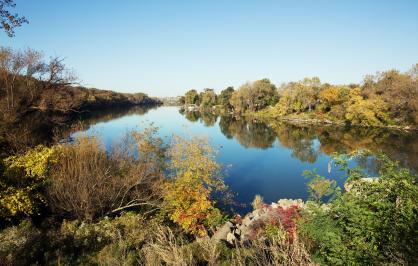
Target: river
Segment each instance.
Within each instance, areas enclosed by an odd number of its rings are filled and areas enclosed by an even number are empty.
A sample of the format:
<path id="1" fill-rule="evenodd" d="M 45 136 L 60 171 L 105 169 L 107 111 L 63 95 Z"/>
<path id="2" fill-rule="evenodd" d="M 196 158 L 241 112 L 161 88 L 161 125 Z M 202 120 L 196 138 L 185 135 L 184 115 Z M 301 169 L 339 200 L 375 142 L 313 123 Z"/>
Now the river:
<path id="1" fill-rule="evenodd" d="M 330 173 L 328 168 L 333 152 L 348 153 L 358 149 L 368 149 L 375 153 L 383 152 L 393 159 L 399 160 L 402 165 L 416 171 L 418 167 L 418 137 L 417 132 L 401 132 L 378 128 L 338 127 L 331 125 L 324 126 L 300 125 L 293 125 L 282 123 L 271 125 L 255 121 L 247 121 L 230 117 L 222 117 L 211 114 L 201 114 L 197 112 L 181 113 L 178 107 L 161 107 L 148 110 L 137 108 L 127 110 L 110 112 L 103 116 L 97 116 L 92 119 L 85 120 L 86 128 L 82 131 L 75 132 L 70 136 L 75 137 L 80 134 L 97 135 L 104 145 L 109 148 L 128 132 L 134 129 L 139 130 L 152 124 L 159 128 L 159 133 L 167 142 L 174 133 L 183 137 L 198 136 L 206 136 L 217 151 L 217 161 L 223 165 L 226 184 L 235 196 L 235 201 L 242 205 L 235 208 L 242 213 L 247 211 L 251 208 L 250 204 L 256 194 L 262 195 L 267 204 L 282 198 L 295 198 L 307 199 L 309 195 L 306 187 L 307 179 L 302 175 L 303 171 L 315 169 L 320 174 L 327 177 L 336 178 L 338 182 L 342 184 L 341 173 L 333 168 Z M 354 166 L 360 164 L 366 167 L 369 172 L 374 172 L 376 166 L 373 159 L 363 160 L 354 160 L 349 163 Z"/>

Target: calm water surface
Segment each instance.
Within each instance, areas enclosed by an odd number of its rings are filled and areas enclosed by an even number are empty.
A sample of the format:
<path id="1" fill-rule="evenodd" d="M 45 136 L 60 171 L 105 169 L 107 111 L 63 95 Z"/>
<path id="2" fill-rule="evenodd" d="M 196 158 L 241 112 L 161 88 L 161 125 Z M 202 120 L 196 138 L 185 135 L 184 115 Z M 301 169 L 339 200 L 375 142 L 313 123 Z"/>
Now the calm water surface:
<path id="1" fill-rule="evenodd" d="M 159 127 L 161 136 L 167 140 L 174 134 L 185 136 L 206 136 L 218 151 L 217 160 L 225 166 L 226 170 L 225 180 L 232 192 L 236 194 L 235 201 L 247 205 L 237 209 L 242 212 L 248 211 L 252 200 L 257 193 L 264 197 L 265 202 L 272 202 L 282 198 L 307 198 L 306 184 L 307 180 L 302 176 L 302 172 L 307 169 L 316 169 L 320 175 L 339 179 L 342 174 L 335 170 L 328 174 L 328 165 L 331 153 L 338 152 L 346 153 L 359 148 L 366 148 L 375 152 L 382 151 L 411 169 L 417 169 L 418 152 L 418 138 L 416 132 L 408 133 L 395 132 L 381 129 L 347 128 L 336 128 L 332 126 L 297 126 L 286 124 L 271 126 L 258 122 L 248 122 L 227 117 L 218 117 L 213 115 L 194 113 L 180 114 L 178 107 L 160 107 L 155 109 L 147 110 L 136 108 L 129 110 L 116 110 L 112 113 L 90 119 L 85 122 L 90 126 L 84 133 L 98 136 L 108 148 L 131 130 L 135 129 L 140 130 L 152 123 Z M 352 161 L 351 165 L 364 164 L 373 173 L 373 161 L 365 161 Z M 76 136 L 82 132 L 76 132 L 71 136 Z"/>

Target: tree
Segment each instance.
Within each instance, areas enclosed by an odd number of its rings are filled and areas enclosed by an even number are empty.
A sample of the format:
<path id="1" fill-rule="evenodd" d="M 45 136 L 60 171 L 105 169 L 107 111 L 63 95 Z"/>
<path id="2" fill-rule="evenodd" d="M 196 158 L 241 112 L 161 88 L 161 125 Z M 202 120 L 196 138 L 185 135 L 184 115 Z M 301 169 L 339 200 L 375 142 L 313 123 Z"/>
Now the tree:
<path id="1" fill-rule="evenodd" d="M 39 89 L 53 89 L 61 86 L 65 86 L 75 83 L 76 77 L 65 65 L 62 58 L 54 57 L 50 58 L 49 62 L 45 63 L 42 53 L 38 51 L 28 48 L 22 51 L 2 47 L 0 50 L 0 75 L 2 84 L 6 91 L 7 109 L 9 110 L 15 107 L 15 102 L 21 100 L 18 98 L 25 98 L 30 95 L 30 102 L 33 101 Z"/>
<path id="2" fill-rule="evenodd" d="M 221 91 L 220 95 L 218 97 L 218 104 L 228 109 L 230 109 L 230 107 L 232 107 L 230 103 L 230 98 L 231 100 L 232 95 L 234 92 L 234 88 L 230 86 L 225 89 Z"/>
<path id="3" fill-rule="evenodd" d="M 248 108 L 248 104 L 249 92 L 250 88 L 248 83 L 246 83 L 239 88 L 239 90 L 233 92 L 231 96 L 230 103 L 231 104 L 233 108 L 235 113 L 240 114 L 244 113 Z"/>
<path id="4" fill-rule="evenodd" d="M 232 94 L 230 102 L 233 107 L 235 112 L 242 113 L 248 110 L 252 112 L 258 111 L 262 109 L 277 102 L 278 98 L 277 90 L 275 85 L 271 83 L 269 79 L 261 79 L 263 80 L 258 80 L 252 83 L 247 83 L 243 85 L 236 91 Z"/>
<path id="5" fill-rule="evenodd" d="M 7 101 L 8 109 L 14 107 L 14 94 L 16 82 L 17 78 L 22 74 L 22 71 L 25 67 L 25 63 L 23 54 L 19 51 L 14 51 L 9 48 L 4 48 L 2 47 L 0 51 L 0 70 L 3 81 L 5 83 L 5 87 L 7 92 Z"/>
<path id="6" fill-rule="evenodd" d="M 281 89 L 283 93 L 276 107 L 277 111 L 280 115 L 285 115 L 293 113 L 297 113 L 314 110 L 318 102 L 318 95 L 320 88 L 320 83 L 319 78 L 313 77 L 315 78 L 305 78 L 304 80 L 297 82 L 291 82 L 287 84 L 282 85 Z"/>
<path id="7" fill-rule="evenodd" d="M 215 202 L 212 198 L 212 194 L 225 188 L 222 177 L 220 174 L 220 167 L 214 159 L 214 153 L 207 141 L 201 139 L 195 138 L 191 140 L 187 140 L 174 136 L 172 144 L 169 151 L 170 163 L 172 174 L 172 178 L 166 187 L 165 199 L 166 207 L 172 220 L 177 223 L 187 232 L 200 236 L 207 235 L 207 231 L 214 228 L 221 221 L 222 217 L 220 210 L 215 207 Z"/>
<path id="8" fill-rule="evenodd" d="M 180 96 L 179 99 L 179 103 L 182 105 L 186 104 L 185 103 L 185 96 Z"/>
<path id="9" fill-rule="evenodd" d="M 209 108 L 215 105 L 216 105 L 217 99 L 216 93 L 215 93 L 213 89 L 205 89 L 203 93 L 201 94 L 201 98 L 200 105 L 205 108 Z"/>
<path id="10" fill-rule="evenodd" d="M 373 98 L 373 97 L 382 99 L 388 105 L 390 116 L 393 120 L 399 123 L 418 123 L 418 81 L 416 77 L 417 67 L 413 66 L 408 72 L 402 73 L 396 70 L 392 70 L 380 73 L 374 76 L 367 76 L 364 81 L 362 86 L 363 90 L 362 94 L 367 98 Z"/>
<path id="11" fill-rule="evenodd" d="M 341 100 L 341 90 L 339 87 L 331 86 L 320 91 L 319 96 L 320 101 L 324 104 L 326 108 L 329 108 L 334 105 L 339 103 L 338 102 Z"/>
<path id="12" fill-rule="evenodd" d="M 7 9 L 10 8 L 14 8 L 16 5 L 13 0 L 0 0 L 0 28 L 4 30 L 9 37 L 13 37 L 15 34 L 14 30 L 16 27 L 20 27 L 23 23 L 28 23 L 27 19 L 24 17 L 19 17 L 18 14 L 13 14 Z"/>
<path id="13" fill-rule="evenodd" d="M 44 75 L 40 77 L 44 84 L 44 88 L 54 88 L 54 87 L 70 85 L 74 83 L 76 79 L 76 77 L 74 73 L 68 69 L 64 63 L 64 59 L 57 57 L 52 57 L 46 65 L 44 69 Z"/>
<path id="14" fill-rule="evenodd" d="M 24 75 L 26 82 L 26 87 L 29 91 L 31 96 L 31 100 L 33 100 L 36 93 L 36 90 L 37 80 L 40 80 L 43 73 L 44 73 L 45 67 L 45 63 L 41 60 L 43 60 L 43 55 L 41 52 L 28 48 L 24 51 L 23 55 L 26 69 Z"/>
<path id="15" fill-rule="evenodd" d="M 353 89 L 350 93 L 350 99 L 347 105 L 345 117 L 350 123 L 354 124 L 367 126 L 387 124 L 389 122 L 389 118 L 387 114 L 388 109 L 388 105 L 384 101 L 378 97 L 368 98 L 370 99 L 365 99 L 361 96 L 361 92 L 360 88 L 356 88 L 358 89 Z"/>
<path id="16" fill-rule="evenodd" d="M 185 104 L 188 105 L 197 104 L 199 101 L 199 96 L 196 90 L 193 89 L 186 92 L 185 97 Z"/>

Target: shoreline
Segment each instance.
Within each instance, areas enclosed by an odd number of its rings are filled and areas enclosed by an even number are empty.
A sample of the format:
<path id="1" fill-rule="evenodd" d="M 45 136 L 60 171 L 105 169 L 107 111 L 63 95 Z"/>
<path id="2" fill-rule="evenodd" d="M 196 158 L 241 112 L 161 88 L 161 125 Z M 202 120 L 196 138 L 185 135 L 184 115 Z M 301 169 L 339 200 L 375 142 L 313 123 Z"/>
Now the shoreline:
<path id="1" fill-rule="evenodd" d="M 179 105 L 178 108 L 186 112 L 207 112 L 216 115 L 228 116 L 233 117 L 237 119 L 246 118 L 254 120 L 258 120 L 266 123 L 267 124 L 281 122 L 286 122 L 295 125 L 329 125 L 366 128 L 377 128 L 393 130 L 408 132 L 413 131 L 418 131 L 418 125 L 407 125 L 403 126 L 389 125 L 368 125 L 350 124 L 343 121 L 333 121 L 328 119 L 306 118 L 302 118 L 283 116 L 270 116 L 256 112 L 248 113 L 242 115 L 238 115 L 231 113 L 220 113 L 218 109 L 215 108 L 211 110 L 209 109 L 204 110 L 200 108 L 195 106 Z"/>

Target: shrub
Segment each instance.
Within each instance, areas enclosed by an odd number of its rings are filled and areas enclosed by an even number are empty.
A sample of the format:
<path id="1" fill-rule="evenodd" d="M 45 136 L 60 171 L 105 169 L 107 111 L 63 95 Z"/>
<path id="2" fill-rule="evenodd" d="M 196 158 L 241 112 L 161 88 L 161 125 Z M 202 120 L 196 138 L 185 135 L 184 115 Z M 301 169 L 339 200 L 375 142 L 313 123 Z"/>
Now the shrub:
<path id="1" fill-rule="evenodd" d="M 163 170 L 160 157 L 161 141 L 155 139 L 154 131 L 141 133 L 135 132 L 127 140 L 130 145 L 108 154 L 95 137 L 80 137 L 73 144 L 61 146 L 57 161 L 51 172 L 51 183 L 48 188 L 48 200 L 53 211 L 66 217 L 75 218 L 91 221 L 106 215 L 112 215 L 127 209 L 149 207 L 153 208 L 158 207 L 160 189 L 163 176 L 162 175 Z M 136 151 L 130 151 L 131 147 L 137 147 Z M 132 157 L 134 152 L 136 152 L 137 158 Z"/>
<path id="2" fill-rule="evenodd" d="M 173 174 L 172 180 L 166 186 L 166 192 L 164 198 L 166 203 L 166 207 L 171 219 L 182 227 L 186 231 L 196 235 L 202 236 L 207 234 L 207 230 L 212 228 L 221 222 L 222 218 L 221 212 L 215 207 L 215 203 L 211 197 L 214 192 L 226 189 L 219 171 L 220 167 L 213 157 L 213 151 L 209 144 L 204 140 L 195 138 L 189 141 L 176 136 L 175 135 L 169 152 L 171 169 Z"/>
<path id="3" fill-rule="evenodd" d="M 0 181 L 0 219 L 10 220 L 33 215 L 38 214 L 46 202 L 45 198 L 42 192 L 47 179 L 51 164 L 55 162 L 54 155 L 56 151 L 54 148 L 48 148 L 43 146 L 39 146 L 21 155 L 11 156 L 4 159 L 4 174 Z"/>
<path id="4" fill-rule="evenodd" d="M 398 164 L 381 155 L 377 158 L 380 166 L 378 177 L 370 182 L 360 179 L 368 176 L 357 169 L 349 169 L 345 160 L 338 159 L 337 161 L 347 172 L 348 182 L 352 183 L 350 190 L 335 197 L 329 204 L 327 208 L 321 208 L 313 204 L 304 215 L 300 226 L 302 234 L 312 242 L 311 248 L 320 262 L 327 264 L 341 265 L 354 264 L 417 264 L 417 254 L 415 248 L 418 244 L 416 234 L 418 215 L 418 187 L 416 183 L 417 177 L 406 169 L 400 168 Z"/>
<path id="5" fill-rule="evenodd" d="M 39 245 L 37 241 L 40 235 L 40 231 L 33 226 L 29 220 L 24 220 L 17 226 L 12 226 L 7 228 L 0 232 L 0 261 L 2 265 L 23 265 L 28 264 L 31 259 L 31 263 L 36 263 L 36 255 L 40 255 L 36 251 Z"/>
<path id="6" fill-rule="evenodd" d="M 261 206 L 262 208 L 263 202 L 263 197 L 259 195 L 255 195 L 254 200 L 253 198 L 252 206 L 254 210 L 259 209 Z"/>

